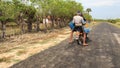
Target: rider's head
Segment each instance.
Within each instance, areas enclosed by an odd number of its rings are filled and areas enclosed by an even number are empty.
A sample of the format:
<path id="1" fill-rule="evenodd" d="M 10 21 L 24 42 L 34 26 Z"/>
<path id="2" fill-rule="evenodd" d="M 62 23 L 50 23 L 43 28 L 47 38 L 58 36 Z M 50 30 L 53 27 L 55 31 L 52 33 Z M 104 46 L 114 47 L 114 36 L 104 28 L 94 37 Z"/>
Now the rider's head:
<path id="1" fill-rule="evenodd" d="M 81 12 L 79 11 L 78 10 L 76 14 L 78 15 L 81 15 Z"/>

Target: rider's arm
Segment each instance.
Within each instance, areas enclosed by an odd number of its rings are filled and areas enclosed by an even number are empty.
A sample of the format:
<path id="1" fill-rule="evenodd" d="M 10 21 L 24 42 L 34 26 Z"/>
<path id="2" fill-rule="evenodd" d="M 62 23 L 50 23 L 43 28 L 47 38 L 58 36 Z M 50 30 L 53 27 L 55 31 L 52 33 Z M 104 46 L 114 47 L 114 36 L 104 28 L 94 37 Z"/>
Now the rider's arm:
<path id="1" fill-rule="evenodd" d="M 73 24 L 75 21 L 73 16 L 73 18 Z"/>
<path id="2" fill-rule="evenodd" d="M 82 17 L 82 23 L 83 25 L 87 23 L 86 22 Z"/>

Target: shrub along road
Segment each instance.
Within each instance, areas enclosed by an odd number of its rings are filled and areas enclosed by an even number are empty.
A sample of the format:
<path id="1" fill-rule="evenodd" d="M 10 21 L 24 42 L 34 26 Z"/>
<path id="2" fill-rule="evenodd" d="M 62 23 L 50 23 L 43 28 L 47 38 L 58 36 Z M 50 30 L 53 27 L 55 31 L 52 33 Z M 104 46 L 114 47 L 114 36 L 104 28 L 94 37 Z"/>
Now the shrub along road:
<path id="1" fill-rule="evenodd" d="M 74 42 L 73 44 L 68 44 L 68 40 L 65 40 L 58 45 L 50 48 L 46 50 L 28 58 L 25 60 L 10 67 L 11 68 L 120 68 L 120 43 L 119 45 L 120 39 L 120 29 L 111 25 L 107 23 L 101 23 L 93 28 L 89 35 L 89 37 L 91 41 L 87 43 L 90 45 L 85 47 L 78 45 Z"/>

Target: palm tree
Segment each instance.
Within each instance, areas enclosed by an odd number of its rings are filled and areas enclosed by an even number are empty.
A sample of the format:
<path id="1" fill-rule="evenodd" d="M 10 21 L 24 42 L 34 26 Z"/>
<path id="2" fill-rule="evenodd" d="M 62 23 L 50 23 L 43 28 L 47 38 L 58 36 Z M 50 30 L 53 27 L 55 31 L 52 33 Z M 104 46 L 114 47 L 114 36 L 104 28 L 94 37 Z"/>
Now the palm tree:
<path id="1" fill-rule="evenodd" d="M 92 8 L 87 8 L 86 10 L 88 13 L 89 15 L 89 12 L 93 11 L 90 9 Z"/>

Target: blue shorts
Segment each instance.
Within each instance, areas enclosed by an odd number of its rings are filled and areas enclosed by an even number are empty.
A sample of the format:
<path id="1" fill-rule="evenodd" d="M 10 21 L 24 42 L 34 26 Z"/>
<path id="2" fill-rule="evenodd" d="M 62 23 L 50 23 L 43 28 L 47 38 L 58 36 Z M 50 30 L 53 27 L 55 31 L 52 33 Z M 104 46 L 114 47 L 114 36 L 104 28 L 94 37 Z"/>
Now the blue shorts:
<path id="1" fill-rule="evenodd" d="M 91 32 L 90 31 L 90 28 L 84 28 L 84 32 L 87 33 Z"/>

